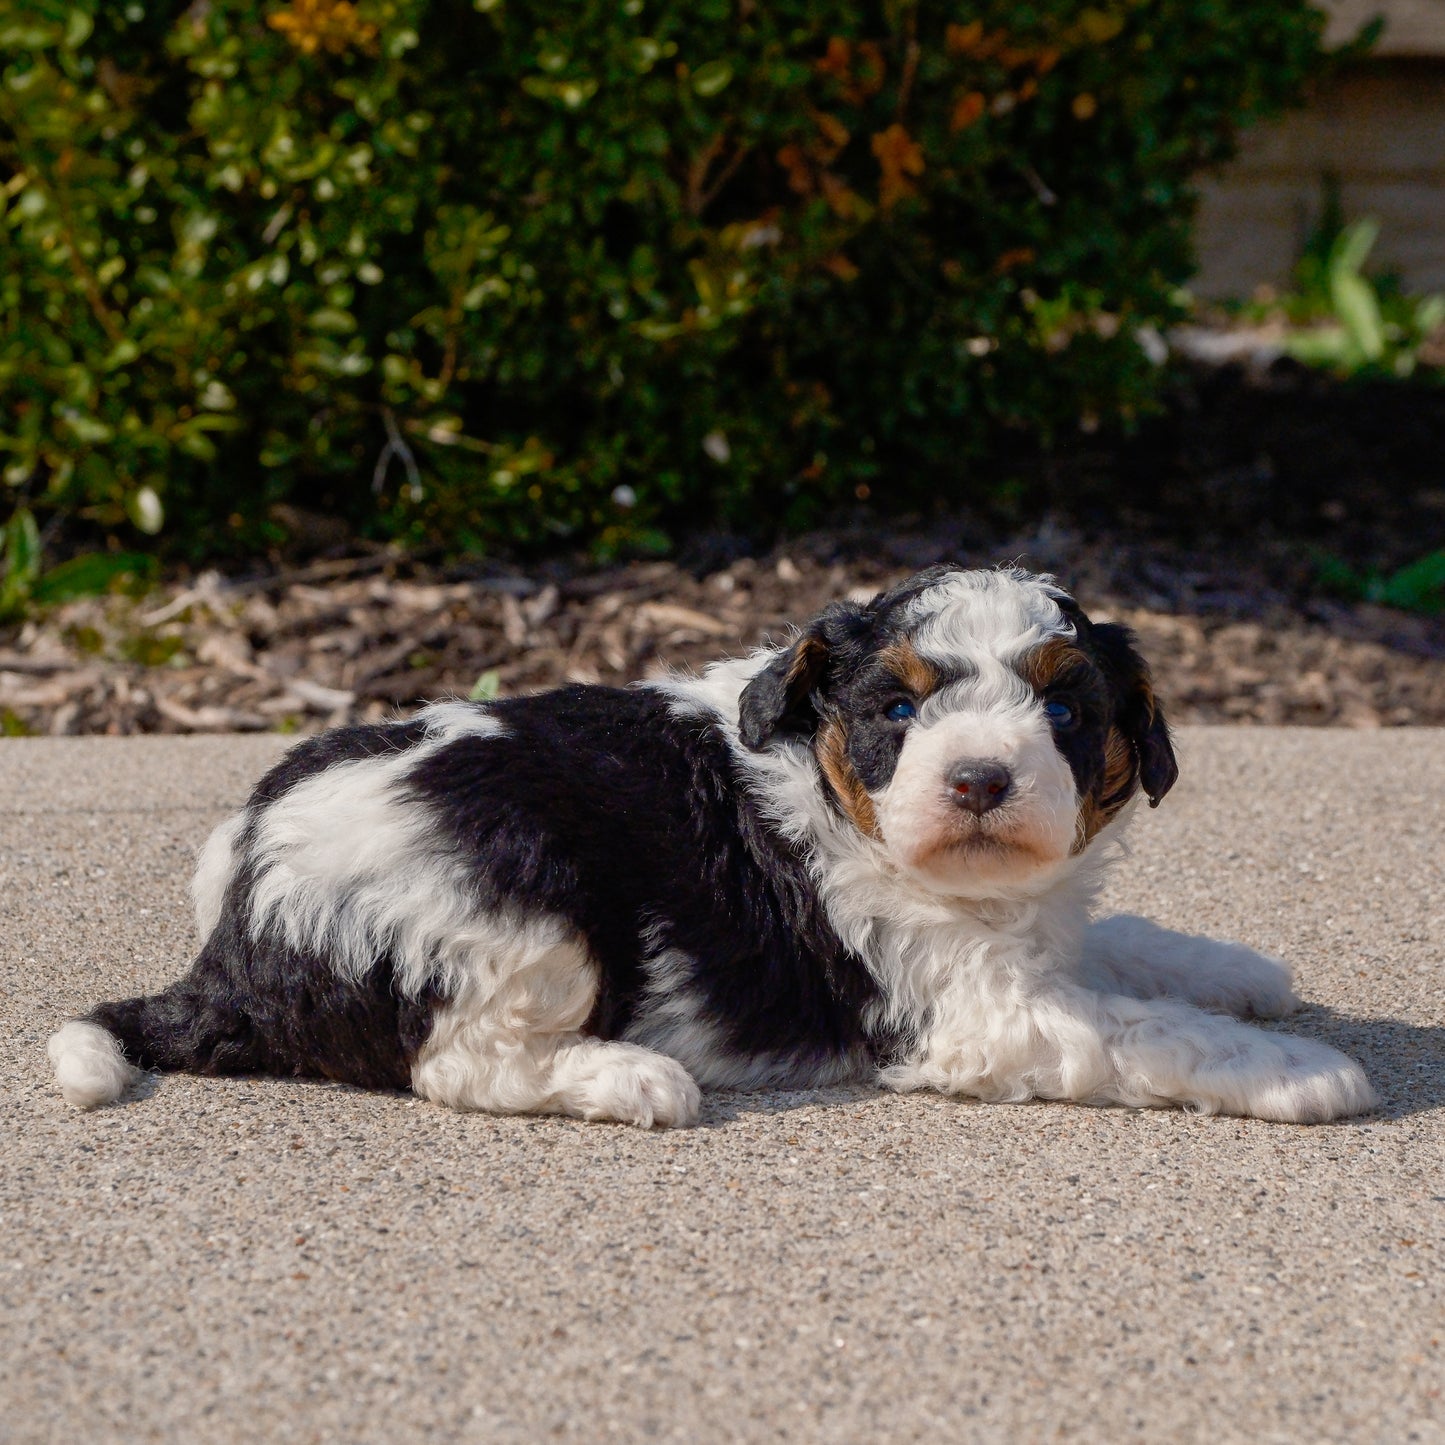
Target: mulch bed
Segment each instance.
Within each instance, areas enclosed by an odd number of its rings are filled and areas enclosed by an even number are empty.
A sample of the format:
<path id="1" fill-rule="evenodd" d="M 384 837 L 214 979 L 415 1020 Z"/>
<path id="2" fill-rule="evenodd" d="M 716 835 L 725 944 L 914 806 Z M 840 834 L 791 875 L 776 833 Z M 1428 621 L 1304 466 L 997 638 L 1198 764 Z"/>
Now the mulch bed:
<path id="1" fill-rule="evenodd" d="M 579 565 L 433 567 L 364 546 L 307 566 L 274 558 L 262 574 L 176 579 L 140 600 L 112 597 L 72 602 L 0 633 L 0 732 L 47 734 L 274 730 L 304 733 L 342 722 L 379 719 L 476 688 L 506 696 L 576 680 L 621 683 L 779 640 L 833 598 L 870 593 L 940 557 L 986 566 L 1009 560 L 1056 573 L 1093 616 L 1129 622 L 1140 635 L 1171 719 L 1180 722 L 1377 726 L 1445 724 L 1445 621 L 1334 598 L 1322 589 L 1323 563 L 1380 576 L 1445 546 L 1445 386 L 1340 380 L 1262 355 L 1235 364 L 1186 364 L 1173 379 L 1166 408 L 1128 437 L 1080 438 L 1048 457 L 1024 447 L 1000 474 L 1017 476 L 1043 524 L 951 511 L 912 525 L 859 518 L 767 553 L 731 536 L 693 536 L 674 562 L 639 563 L 602 572 Z"/>
<path id="2" fill-rule="evenodd" d="M 396 715 L 437 697 L 467 696 L 487 673 L 483 691 L 509 695 L 574 681 L 622 683 L 778 640 L 833 598 L 867 595 L 941 555 L 984 566 L 1012 560 L 1057 573 L 1095 618 L 1126 621 L 1138 631 L 1172 721 L 1374 726 L 1445 723 L 1445 623 L 1320 597 L 1296 548 L 1266 543 L 1228 553 L 1051 526 L 983 544 L 962 520 L 921 533 L 836 532 L 808 537 L 768 554 L 693 566 L 651 561 L 614 569 L 428 570 L 381 551 L 238 579 L 207 573 L 135 600 L 119 597 L 75 601 L 0 634 L 0 721 L 11 734 L 113 734 L 275 730 L 293 732 Z"/>

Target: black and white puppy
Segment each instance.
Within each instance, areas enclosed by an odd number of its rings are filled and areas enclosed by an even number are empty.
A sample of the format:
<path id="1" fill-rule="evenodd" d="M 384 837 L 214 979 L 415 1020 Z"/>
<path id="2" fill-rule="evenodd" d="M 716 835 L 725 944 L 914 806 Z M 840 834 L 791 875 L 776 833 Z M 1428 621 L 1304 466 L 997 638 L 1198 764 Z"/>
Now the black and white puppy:
<path id="1" fill-rule="evenodd" d="M 859 1077 L 997 1102 L 1047 1098 L 1318 1122 L 1371 1108 L 1374 1096 L 1358 1064 L 1320 1043 L 1262 1031 L 1227 1015 L 1281 1016 L 1295 1004 L 1287 967 L 1242 947 L 1168 932 L 1138 918 L 1089 919 L 1110 844 L 1139 789 L 1156 804 L 1177 777 L 1167 728 L 1127 629 L 1092 622 L 1048 576 L 936 566 L 862 604 L 833 604 L 789 646 L 636 688 L 575 687 L 491 704 L 439 703 L 406 722 L 341 729 L 296 746 L 204 847 L 193 888 L 202 947 L 188 975 L 158 995 L 102 1005 L 54 1034 L 48 1047 L 65 1099 L 83 1108 L 118 1099 L 142 1069 L 318 1076 L 370 1087 L 403 1087 L 456 1109 L 558 1113 L 651 1126 L 695 1123 L 702 1087 L 802 1087 Z"/>

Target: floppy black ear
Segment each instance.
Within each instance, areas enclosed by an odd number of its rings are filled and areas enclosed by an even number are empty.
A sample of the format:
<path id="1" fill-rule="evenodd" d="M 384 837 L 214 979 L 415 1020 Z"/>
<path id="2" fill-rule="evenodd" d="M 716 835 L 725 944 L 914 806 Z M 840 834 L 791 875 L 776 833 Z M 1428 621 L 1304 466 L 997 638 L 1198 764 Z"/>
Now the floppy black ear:
<path id="1" fill-rule="evenodd" d="M 1089 630 L 1089 639 L 1116 695 L 1116 724 L 1132 745 L 1138 764 L 1140 782 L 1152 807 L 1156 807 L 1178 778 L 1178 768 L 1170 738 L 1167 723 L 1153 690 L 1148 666 L 1138 651 L 1131 629 L 1119 624 L 1094 624 Z"/>
<path id="2" fill-rule="evenodd" d="M 761 670 L 749 683 L 740 696 L 739 737 L 750 750 L 761 751 L 781 731 L 811 735 L 819 722 L 816 696 L 822 689 L 837 652 L 868 627 L 866 610 L 847 604 L 833 604 L 786 650 Z"/>
<path id="3" fill-rule="evenodd" d="M 811 699 L 827 668 L 829 648 L 820 623 L 816 623 L 754 677 L 741 694 L 739 710 L 739 736 L 744 745 L 754 751 L 761 751 L 780 730 L 812 732 L 817 726 L 817 713 Z"/>

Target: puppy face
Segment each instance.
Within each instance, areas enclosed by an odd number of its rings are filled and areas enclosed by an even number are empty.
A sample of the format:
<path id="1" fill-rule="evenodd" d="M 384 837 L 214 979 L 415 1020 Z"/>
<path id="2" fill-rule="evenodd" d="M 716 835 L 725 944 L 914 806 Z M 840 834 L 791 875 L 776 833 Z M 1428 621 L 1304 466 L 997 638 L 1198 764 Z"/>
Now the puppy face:
<path id="1" fill-rule="evenodd" d="M 900 871 L 938 893 L 975 898 L 1042 884 L 1075 853 L 1081 852 L 1141 786 L 1156 804 L 1177 776 L 1168 734 L 1143 665 L 1125 628 L 1093 624 L 1050 579 L 1016 571 L 983 572 L 941 567 L 926 571 L 861 606 L 839 603 L 822 614 L 789 649 L 754 678 L 740 700 L 740 734 L 746 745 L 761 750 L 782 734 L 810 742 L 829 801 L 862 833 L 878 841 Z"/>

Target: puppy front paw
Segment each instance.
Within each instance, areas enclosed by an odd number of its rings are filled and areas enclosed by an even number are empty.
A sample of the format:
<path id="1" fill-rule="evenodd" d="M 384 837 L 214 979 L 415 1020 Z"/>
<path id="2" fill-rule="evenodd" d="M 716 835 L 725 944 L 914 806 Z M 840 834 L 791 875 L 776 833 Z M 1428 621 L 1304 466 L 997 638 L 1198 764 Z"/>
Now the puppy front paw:
<path id="1" fill-rule="evenodd" d="M 1177 932 L 1134 915 L 1112 915 L 1097 920 L 1087 929 L 1082 946 L 1080 981 L 1101 992 L 1140 998 L 1172 998 L 1212 1011 L 1243 1017 L 1276 1018 L 1291 1012 L 1299 1004 L 1292 987 L 1291 971 L 1285 963 L 1241 944 Z"/>
<path id="2" fill-rule="evenodd" d="M 1203 1090 L 1204 1097 L 1192 1102 L 1203 1111 L 1227 1113 L 1286 1123 L 1321 1123 L 1366 1112 L 1378 1105 L 1378 1098 L 1360 1065 L 1345 1055 L 1317 1041 L 1282 1035 L 1269 1035 L 1273 1047 L 1219 1068 Z"/>
<path id="3" fill-rule="evenodd" d="M 670 1057 L 639 1046 L 614 1043 L 598 1048 L 587 1078 L 576 1088 L 575 1111 L 581 1118 L 629 1123 L 641 1127 L 690 1127 L 698 1121 L 701 1109 L 701 1090 L 686 1068 Z"/>

